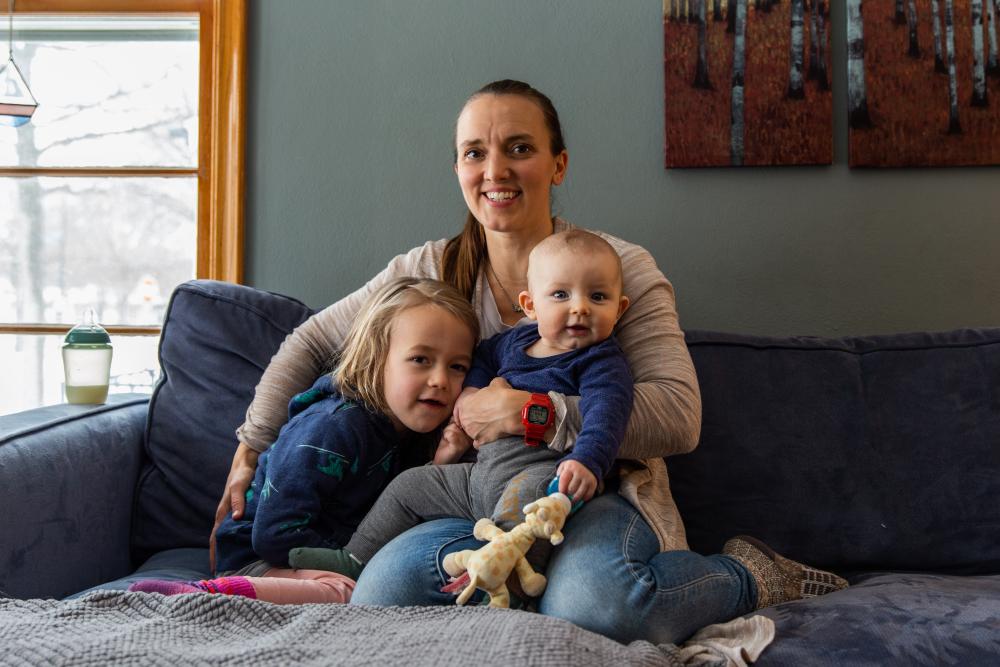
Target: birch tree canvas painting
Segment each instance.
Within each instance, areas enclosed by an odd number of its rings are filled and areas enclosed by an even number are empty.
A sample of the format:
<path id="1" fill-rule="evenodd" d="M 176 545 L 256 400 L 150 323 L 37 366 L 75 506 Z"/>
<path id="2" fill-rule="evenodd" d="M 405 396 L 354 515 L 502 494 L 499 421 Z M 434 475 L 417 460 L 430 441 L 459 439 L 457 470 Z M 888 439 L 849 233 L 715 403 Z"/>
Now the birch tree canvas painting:
<path id="1" fill-rule="evenodd" d="M 832 98 L 830 88 L 829 12 L 827 0 L 663 0 L 665 91 L 665 155 L 667 168 L 682 167 L 828 164 L 832 163 Z"/>
<path id="2" fill-rule="evenodd" d="M 936 166 L 1000 164 L 1000 28 L 1000 0 L 847 0 L 849 159 L 851 167 Z"/>

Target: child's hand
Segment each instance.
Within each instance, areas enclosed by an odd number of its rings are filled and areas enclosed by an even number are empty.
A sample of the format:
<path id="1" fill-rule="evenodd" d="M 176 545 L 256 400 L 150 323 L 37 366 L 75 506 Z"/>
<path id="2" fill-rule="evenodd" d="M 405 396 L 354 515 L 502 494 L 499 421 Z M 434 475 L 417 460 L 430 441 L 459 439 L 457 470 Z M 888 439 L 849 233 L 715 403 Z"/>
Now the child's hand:
<path id="1" fill-rule="evenodd" d="M 574 502 L 590 500 L 596 491 L 598 482 L 595 476 L 587 467 L 575 460 L 565 460 L 557 467 L 557 474 L 559 478 L 559 492 L 569 495 Z"/>
<path id="2" fill-rule="evenodd" d="M 433 463 L 437 465 L 456 463 L 469 448 L 472 442 L 470 438 L 463 432 L 456 422 L 450 422 L 442 433 L 442 437 L 434 454 Z"/>

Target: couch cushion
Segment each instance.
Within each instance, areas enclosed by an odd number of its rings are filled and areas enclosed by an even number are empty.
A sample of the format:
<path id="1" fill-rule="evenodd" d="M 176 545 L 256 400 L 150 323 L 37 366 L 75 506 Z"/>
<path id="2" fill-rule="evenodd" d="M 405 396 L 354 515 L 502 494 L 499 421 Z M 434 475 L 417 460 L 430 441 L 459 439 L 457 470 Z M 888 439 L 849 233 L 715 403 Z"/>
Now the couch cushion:
<path id="1" fill-rule="evenodd" d="M 692 454 L 668 458 L 672 486 L 694 551 L 717 552 L 728 537 L 741 533 L 754 534 L 793 558 L 844 570 L 919 570 L 970 574 L 1000 572 L 1000 446 L 1000 328 L 842 339 L 766 338 L 693 331 L 687 337 L 704 398 L 701 443 Z"/>
<path id="2" fill-rule="evenodd" d="M 148 460 L 138 485 L 133 526 L 133 556 L 140 563 L 153 553 L 173 547 L 206 547 L 216 509 L 237 443 L 234 431 L 242 422 L 260 375 L 286 336 L 313 311 L 297 300 L 243 286 L 212 281 L 190 281 L 176 288 L 166 313 L 159 351 L 162 375 L 151 401 L 145 444 Z"/>
<path id="3" fill-rule="evenodd" d="M 783 604 L 756 612 L 775 620 L 775 640 L 763 653 L 755 664 L 760 667 L 816 665 L 820 664 L 882 667 L 890 665 L 996 665 L 1000 653 L 1000 576 L 961 577 L 936 575 L 885 574 L 869 577 L 845 590 L 821 597 Z"/>

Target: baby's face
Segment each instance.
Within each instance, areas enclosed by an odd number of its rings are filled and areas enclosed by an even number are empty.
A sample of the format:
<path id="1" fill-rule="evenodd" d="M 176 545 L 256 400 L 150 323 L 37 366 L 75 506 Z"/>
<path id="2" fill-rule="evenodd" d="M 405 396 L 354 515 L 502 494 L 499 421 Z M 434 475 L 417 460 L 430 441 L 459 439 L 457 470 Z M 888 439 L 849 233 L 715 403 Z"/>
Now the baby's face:
<path id="1" fill-rule="evenodd" d="M 605 252 L 575 252 L 568 247 L 532 256 L 529 271 L 529 291 L 524 294 L 523 305 L 528 316 L 538 322 L 539 333 L 549 355 L 586 347 L 606 340 L 611 334 L 616 323 L 628 304 L 628 299 L 622 295 L 621 278 L 616 259 Z"/>

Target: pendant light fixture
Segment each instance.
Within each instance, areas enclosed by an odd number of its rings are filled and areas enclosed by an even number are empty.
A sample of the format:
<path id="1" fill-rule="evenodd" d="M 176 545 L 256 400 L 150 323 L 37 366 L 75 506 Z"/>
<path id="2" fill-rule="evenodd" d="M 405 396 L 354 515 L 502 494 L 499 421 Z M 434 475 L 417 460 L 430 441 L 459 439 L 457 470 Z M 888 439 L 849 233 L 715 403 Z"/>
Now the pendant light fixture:
<path id="1" fill-rule="evenodd" d="M 9 0 L 8 43 L 8 61 L 0 70 L 0 125 L 17 127 L 23 125 L 29 121 L 38 105 L 13 58 L 13 26 L 14 0 Z"/>

